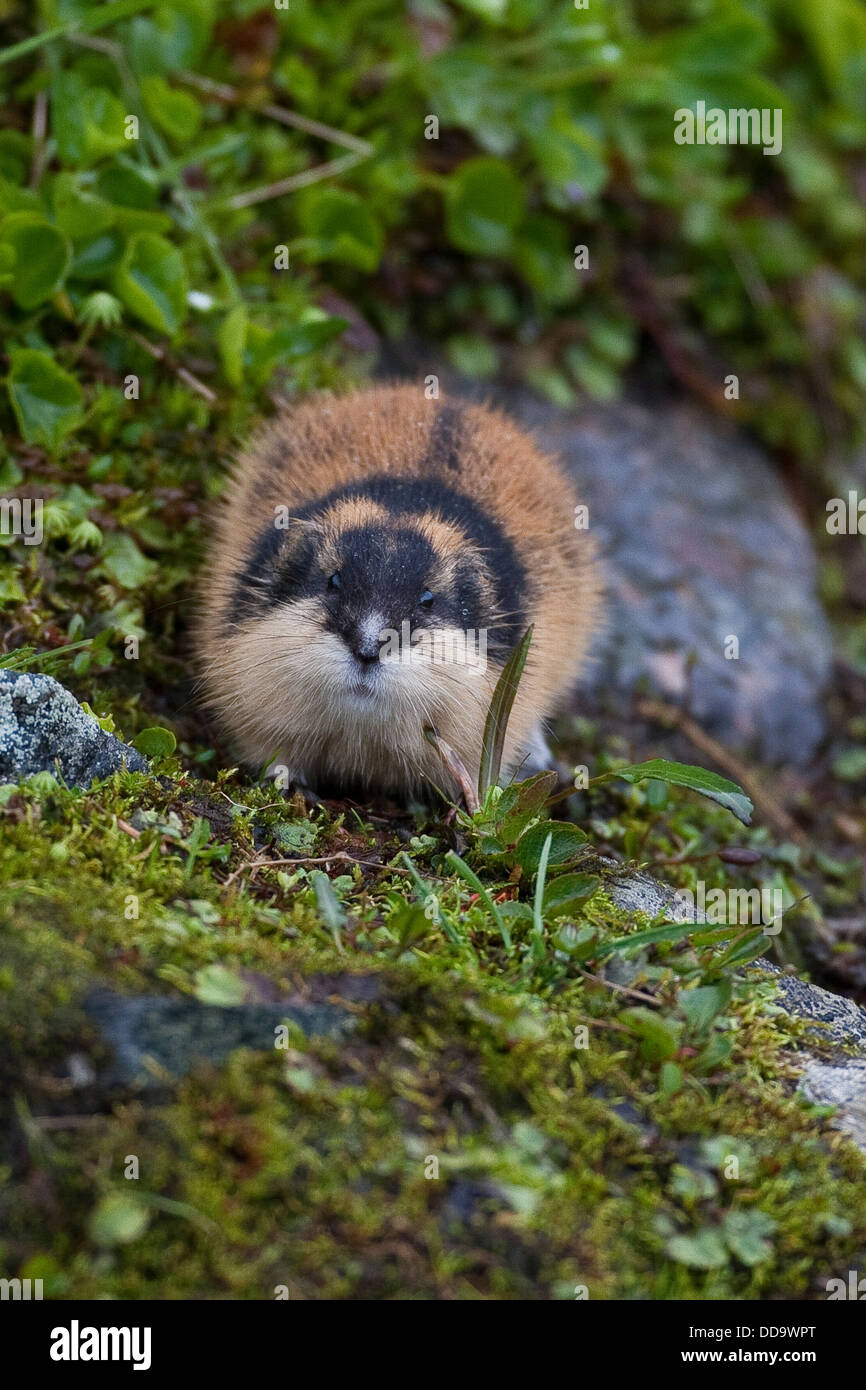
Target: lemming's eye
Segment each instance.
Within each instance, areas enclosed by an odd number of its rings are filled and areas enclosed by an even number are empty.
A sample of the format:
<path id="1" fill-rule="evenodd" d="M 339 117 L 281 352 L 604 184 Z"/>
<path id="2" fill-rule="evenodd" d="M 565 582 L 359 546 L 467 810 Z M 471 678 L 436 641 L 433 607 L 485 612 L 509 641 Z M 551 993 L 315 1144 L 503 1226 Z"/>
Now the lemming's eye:
<path id="1" fill-rule="evenodd" d="M 328 588 L 332 590 L 340 589 L 341 581 L 340 574 L 336 572 L 331 575 L 328 581 Z"/>
<path id="2" fill-rule="evenodd" d="M 425 590 L 421 595 L 419 599 L 419 604 L 425 608 L 429 608 L 432 606 L 434 599 L 434 595 L 429 590 Z"/>

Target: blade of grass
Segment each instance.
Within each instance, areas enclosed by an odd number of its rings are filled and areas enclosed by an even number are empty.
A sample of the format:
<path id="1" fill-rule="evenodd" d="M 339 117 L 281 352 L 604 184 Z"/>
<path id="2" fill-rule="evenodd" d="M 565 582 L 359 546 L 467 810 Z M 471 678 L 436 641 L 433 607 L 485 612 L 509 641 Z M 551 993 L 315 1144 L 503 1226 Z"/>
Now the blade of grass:
<path id="1" fill-rule="evenodd" d="M 54 662 L 58 663 L 69 654 L 91 645 L 93 641 L 91 637 L 61 647 L 40 651 L 32 647 L 25 647 L 0 655 L 0 670 L 20 671 L 40 663 L 49 668 Z"/>
<path id="2" fill-rule="evenodd" d="M 533 908 L 533 929 L 532 956 L 535 961 L 543 958 L 544 948 L 544 936 L 543 903 L 548 863 L 553 837 L 552 832 L 548 832 L 544 842 L 539 860 Z"/>
<path id="3" fill-rule="evenodd" d="M 68 37 L 77 33 L 94 34 L 116 22 L 157 6 L 159 0 L 115 0 L 115 3 L 106 4 L 88 14 L 66 23 L 44 30 L 0 51 L 0 66 L 9 63 L 56 39 Z"/>
<path id="4" fill-rule="evenodd" d="M 479 798 L 482 802 L 489 788 L 499 780 L 507 727 L 514 701 L 527 658 L 533 635 L 533 627 L 530 626 L 510 655 L 500 675 L 491 701 L 486 720 L 479 773 L 478 792 Z"/>
<path id="5" fill-rule="evenodd" d="M 430 897 L 437 898 L 431 885 L 427 884 L 418 872 L 407 853 L 403 851 L 401 856 L 412 879 L 421 902 L 426 905 Z M 444 913 L 440 913 L 440 923 L 444 933 L 452 944 L 463 944 L 463 939 L 446 917 Z"/>
<path id="6" fill-rule="evenodd" d="M 513 949 L 512 941 L 507 925 L 487 890 L 475 874 L 453 850 L 449 850 L 445 857 L 460 876 L 477 892 L 487 908 L 499 931 L 506 949 L 510 953 Z"/>
<path id="7" fill-rule="evenodd" d="M 596 954 L 597 960 L 613 954 L 663 941 L 678 941 L 691 935 L 695 928 L 695 922 L 678 922 L 640 931 L 627 936 L 617 938 L 602 945 Z"/>

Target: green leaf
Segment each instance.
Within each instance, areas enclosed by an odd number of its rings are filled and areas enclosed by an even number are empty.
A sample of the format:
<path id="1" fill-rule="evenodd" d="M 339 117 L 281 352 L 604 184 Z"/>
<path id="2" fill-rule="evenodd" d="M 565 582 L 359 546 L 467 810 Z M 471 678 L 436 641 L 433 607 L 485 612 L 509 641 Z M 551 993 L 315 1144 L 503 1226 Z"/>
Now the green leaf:
<path id="1" fill-rule="evenodd" d="M 489 788 L 498 781 L 500 773 L 508 722 L 531 644 L 533 629 L 531 625 L 509 656 L 498 679 L 486 718 L 479 772 L 479 800 L 483 801 Z"/>
<path id="2" fill-rule="evenodd" d="M 539 814 L 558 781 L 556 771 L 541 772 L 520 783 L 513 783 L 503 791 L 495 810 L 495 836 L 505 845 L 513 844 L 535 816 Z"/>
<path id="3" fill-rule="evenodd" d="M 177 333 L 186 314 L 187 278 L 181 253 L 165 238 L 150 232 L 137 232 L 131 239 L 115 276 L 114 288 L 130 311 L 148 325 L 172 336 Z"/>
<path id="4" fill-rule="evenodd" d="M 714 773 L 700 767 L 658 759 L 654 759 L 640 764 L 632 765 L 591 779 L 592 785 L 615 777 L 621 778 L 633 784 L 649 778 L 694 790 L 715 801 L 730 811 L 745 824 L 750 824 L 754 804 L 738 785 Z"/>
<path id="5" fill-rule="evenodd" d="M 445 345 L 449 359 L 456 369 L 465 376 L 481 378 L 488 378 L 495 375 L 499 364 L 499 355 L 495 346 L 485 337 L 475 334 L 455 334 L 448 339 Z"/>
<path id="6" fill-rule="evenodd" d="M 679 922 L 672 924 L 645 929 L 606 943 L 598 951 L 599 959 L 613 953 L 626 954 L 631 952 L 662 941 L 671 942 L 687 939 L 696 925 L 690 922 Z"/>
<path id="7" fill-rule="evenodd" d="M 133 745 L 140 753 L 150 758 L 163 758 L 170 755 L 176 747 L 176 739 L 174 734 L 168 729 L 158 726 L 154 726 L 140 732 L 133 741 Z"/>
<path id="8" fill-rule="evenodd" d="M 598 941 L 598 932 L 596 928 L 589 926 L 577 927 L 570 923 L 565 923 L 558 930 L 554 939 L 554 945 L 556 949 L 569 955 L 576 961 L 588 960 L 595 955 Z"/>
<path id="9" fill-rule="evenodd" d="M 670 1058 L 679 1049 L 682 1026 L 678 1021 L 667 1018 L 647 1007 L 639 1006 L 622 1012 L 620 1016 L 621 1021 L 635 1030 L 641 1041 L 641 1053 L 647 1060 L 660 1061 Z"/>
<path id="10" fill-rule="evenodd" d="M 385 241 L 382 228 L 366 202 L 356 194 L 336 188 L 316 186 L 305 191 L 300 198 L 298 212 L 300 225 L 310 243 L 304 247 L 307 259 L 315 262 L 325 260 L 337 261 L 368 273 L 377 270 Z"/>
<path id="11" fill-rule="evenodd" d="M 119 263 L 123 250 L 123 240 L 117 229 L 110 229 L 92 238 L 77 244 L 75 248 L 75 256 L 69 273 L 70 279 L 79 280 L 101 279 Z"/>
<path id="12" fill-rule="evenodd" d="M 125 589 L 136 590 L 142 587 L 150 578 L 156 568 L 155 562 L 148 559 L 142 554 L 132 537 L 121 531 L 109 532 L 106 538 L 101 565 L 111 579 Z"/>
<path id="13" fill-rule="evenodd" d="M 509 252 L 514 232 L 520 223 L 524 210 L 524 191 L 521 183 L 508 164 L 498 158 L 481 156 L 463 162 L 448 182 L 446 196 L 446 225 L 449 238 L 453 245 L 466 252 L 500 258 Z"/>
<path id="14" fill-rule="evenodd" d="M 666 1251 L 671 1258 L 678 1262 L 697 1269 L 710 1269 L 721 1268 L 729 1262 L 729 1255 L 721 1235 L 717 1227 L 705 1226 L 693 1235 L 676 1235 L 667 1242 Z"/>
<path id="15" fill-rule="evenodd" d="M 478 16 L 494 23 L 502 21 L 505 17 L 508 6 L 508 0 L 457 0 L 461 7 Z"/>
<path id="16" fill-rule="evenodd" d="M 339 949 L 343 950 L 340 933 L 347 922 L 346 914 L 335 893 L 330 880 L 326 874 L 316 869 L 310 876 L 316 898 L 317 906 Z"/>
<path id="17" fill-rule="evenodd" d="M 242 384 L 243 374 L 243 355 L 247 337 L 248 317 L 245 305 L 239 304 L 230 310 L 221 323 L 218 333 L 218 344 L 224 373 L 231 385 L 238 387 Z"/>
<path id="18" fill-rule="evenodd" d="M 145 170 L 127 161 L 124 157 L 120 156 L 117 161 L 103 168 L 98 172 L 96 186 L 98 195 L 111 204 L 140 211 L 149 211 L 154 209 L 158 203 L 159 189 L 157 182 L 146 176 Z"/>
<path id="19" fill-rule="evenodd" d="M 392 958 L 397 958 L 430 933 L 431 922 L 421 904 L 404 902 L 388 920 L 388 927 L 397 937 L 396 944 L 389 953 Z"/>
<path id="20" fill-rule="evenodd" d="M 437 113 L 442 124 L 455 126 L 472 132 L 481 146 L 495 155 L 507 155 L 513 150 L 517 137 L 513 116 L 516 96 L 514 80 L 506 68 L 497 66 L 489 42 L 482 41 L 447 46 L 426 65 L 425 74 L 430 111 Z"/>
<path id="21" fill-rule="evenodd" d="M 82 392 L 75 378 L 57 366 L 47 354 L 34 349 L 14 349 L 10 355 L 11 366 L 7 379 L 7 387 L 22 436 L 27 443 L 40 443 L 56 453 L 63 438 L 79 426 L 83 417 Z"/>
<path id="22" fill-rule="evenodd" d="M 244 1003 L 248 993 L 247 986 L 242 978 L 218 962 L 197 969 L 193 978 L 195 996 L 203 1003 L 221 1007 L 235 1007 Z"/>
<path id="23" fill-rule="evenodd" d="M 764 954 L 767 948 L 767 939 L 760 927 L 739 936 L 727 950 L 715 958 L 712 964 L 713 970 L 717 971 L 735 964 L 741 965 Z"/>
<path id="24" fill-rule="evenodd" d="M 317 310 L 308 310 L 300 323 L 277 328 L 270 337 L 268 351 L 282 359 L 294 360 L 308 356 L 326 345 L 341 334 L 348 325 L 347 320 L 337 317 L 324 316 Z"/>
<path id="25" fill-rule="evenodd" d="M 12 248 L 16 258 L 10 292 L 15 302 L 20 308 L 30 310 L 48 299 L 62 286 L 72 258 L 71 247 L 64 233 L 37 212 L 14 212 L 5 217 L 0 227 L 0 242 Z"/>
<path id="26" fill-rule="evenodd" d="M 567 914 L 572 915 L 594 895 L 600 883 L 600 879 L 594 875 L 583 873 L 573 873 L 564 875 L 550 882 L 545 891 L 543 908 L 545 917 L 559 917 Z"/>
<path id="27" fill-rule="evenodd" d="M 188 92 L 173 88 L 162 76 L 151 74 L 140 78 L 140 86 L 148 113 L 157 126 L 180 144 L 188 143 L 197 134 L 201 124 L 202 112 L 198 101 Z"/>
<path id="28" fill-rule="evenodd" d="M 55 176 L 52 187 L 52 201 L 55 219 L 59 228 L 73 240 L 90 239 L 114 224 L 116 213 L 111 204 L 94 192 L 83 180 L 90 176 L 64 171 Z"/>
<path id="29" fill-rule="evenodd" d="M 743 1263 L 751 1268 L 772 1257 L 773 1247 L 767 1238 L 777 1230 L 777 1221 L 758 1208 L 732 1209 L 725 1215 L 722 1225 L 722 1234 L 725 1242 L 734 1255 Z"/>
<path id="30" fill-rule="evenodd" d="M 76 70 L 59 73 L 51 87 L 51 126 L 61 162 L 72 168 L 88 167 L 100 159 L 127 145 L 124 128 L 127 112 L 117 96 L 105 87 L 95 86 Z"/>
<path id="31" fill-rule="evenodd" d="M 515 241 L 513 256 L 516 267 L 540 297 L 548 304 L 557 304 L 574 298 L 579 291 L 579 277 L 575 270 L 567 242 L 564 228 L 559 220 L 546 214 L 533 214 L 524 222 Z"/>
<path id="32" fill-rule="evenodd" d="M 667 1098 L 676 1094 L 683 1087 L 684 1079 L 682 1070 L 677 1063 L 668 1060 L 662 1063 L 659 1074 L 659 1088 L 662 1095 Z"/>
<path id="33" fill-rule="evenodd" d="M 0 175 L 0 206 L 6 214 L 18 211 L 28 211 L 43 215 L 44 211 L 42 201 L 33 190 L 14 185 L 7 179 Z"/>
<path id="34" fill-rule="evenodd" d="M 211 0 L 183 0 L 180 4 L 150 6 L 154 13 L 148 17 L 136 17 L 129 26 L 125 52 L 134 71 L 141 76 L 156 72 L 164 75 L 185 68 L 194 68 L 202 53 L 215 19 L 215 7 Z"/>
<path id="35" fill-rule="evenodd" d="M 833 772 L 835 776 L 845 781 L 859 782 L 866 781 L 866 747 L 855 747 L 842 752 L 833 762 Z"/>
<path id="36" fill-rule="evenodd" d="M 130 1244 L 143 1235 L 149 1224 L 150 1217 L 147 1208 L 131 1195 L 119 1193 L 109 1195 L 102 1199 L 90 1217 L 89 1228 L 91 1239 L 98 1245 L 105 1247 Z"/>
<path id="37" fill-rule="evenodd" d="M 577 196 L 583 201 L 598 196 L 602 191 L 609 175 L 603 147 L 597 136 L 573 119 L 566 105 L 542 113 L 535 104 L 528 104 L 521 114 L 521 125 L 545 183 L 547 203 L 567 212 Z"/>
<path id="38" fill-rule="evenodd" d="M 13 247 L 0 241 L 0 288 L 4 288 L 14 282 L 14 271 L 17 257 Z"/>
<path id="39" fill-rule="evenodd" d="M 730 1001 L 731 995 L 731 981 L 726 979 L 714 984 L 679 991 L 678 1005 L 684 1014 L 691 1029 L 699 1032 L 706 1028 Z"/>
<path id="40" fill-rule="evenodd" d="M 513 852 L 514 857 L 526 874 L 534 875 L 539 866 L 544 845 L 548 834 L 552 836 L 548 863 L 555 865 L 566 863 L 575 858 L 583 851 L 587 837 L 583 830 L 569 822 L 545 821 L 533 826 L 522 835 Z"/>

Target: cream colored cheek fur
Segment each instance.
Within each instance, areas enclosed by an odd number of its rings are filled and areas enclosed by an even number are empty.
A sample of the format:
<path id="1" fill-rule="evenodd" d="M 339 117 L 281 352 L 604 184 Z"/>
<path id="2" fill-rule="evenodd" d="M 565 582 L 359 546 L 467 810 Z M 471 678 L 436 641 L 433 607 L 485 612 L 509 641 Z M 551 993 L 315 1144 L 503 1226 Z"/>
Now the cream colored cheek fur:
<path id="1" fill-rule="evenodd" d="M 341 639 L 321 629 L 316 601 L 304 600 L 275 611 L 238 633 L 213 674 L 219 689 L 212 702 L 236 735 L 241 753 L 254 764 L 279 763 L 289 768 L 289 776 L 315 784 L 316 774 L 346 770 L 360 777 L 375 777 L 377 772 L 442 783 L 446 780 L 441 760 L 423 736 L 424 726 L 432 723 L 473 772 L 477 768 L 486 713 L 499 671 L 491 664 L 485 669 L 472 646 L 464 647 L 461 631 L 442 630 L 437 646 L 410 646 L 378 664 L 375 694 L 360 698 L 349 689 L 356 669 Z"/>

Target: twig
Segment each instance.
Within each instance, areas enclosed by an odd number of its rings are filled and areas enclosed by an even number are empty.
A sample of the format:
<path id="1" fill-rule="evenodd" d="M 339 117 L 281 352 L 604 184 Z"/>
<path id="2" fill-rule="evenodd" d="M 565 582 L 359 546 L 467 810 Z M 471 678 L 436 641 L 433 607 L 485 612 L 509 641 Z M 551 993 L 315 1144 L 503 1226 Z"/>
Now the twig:
<path id="1" fill-rule="evenodd" d="M 131 330 L 131 335 L 139 345 L 155 359 L 166 363 L 184 383 L 199 394 L 212 405 L 217 399 L 217 395 L 186 368 L 170 361 L 164 348 L 150 342 L 135 330 Z"/>
<path id="2" fill-rule="evenodd" d="M 713 760 L 743 787 L 761 813 L 779 833 L 792 840 L 803 849 L 809 849 L 809 839 L 793 819 L 764 788 L 744 764 L 713 738 L 692 719 L 675 706 L 660 701 L 643 698 L 637 702 L 638 712 L 644 717 L 663 724 L 671 724 L 678 728 L 693 745 Z"/>
<path id="3" fill-rule="evenodd" d="M 274 120 L 349 149 L 365 157 L 370 157 L 375 152 L 372 144 L 348 133 L 341 131 L 287 108 L 272 103 L 259 107 L 250 107 Z M 189 71 L 182 71 L 177 74 L 179 79 L 227 103 L 243 102 L 243 95 L 239 90 L 228 85 Z"/>
<path id="4" fill-rule="evenodd" d="M 634 1030 L 626 1025 L 615 1020 L 587 1017 L 589 1018 L 579 1018 L 579 1022 L 597 1027 L 605 1028 L 609 1030 L 626 1032 L 633 1037 Z"/>
<path id="5" fill-rule="evenodd" d="M 100 1125 L 105 1122 L 106 1116 L 99 1114 L 95 1115 L 81 1114 L 82 1115 L 50 1116 L 32 1116 L 32 1121 L 39 1129 L 48 1130 L 74 1129 Z"/>
<path id="6" fill-rule="evenodd" d="M 254 205 L 286 194 L 324 179 L 345 172 L 376 152 L 371 143 L 276 104 L 269 103 L 263 106 L 246 108 L 285 125 L 347 149 L 350 153 L 264 186 L 257 187 L 236 195 L 226 201 L 226 206 L 236 209 Z M 191 72 L 183 71 L 177 74 L 181 80 L 227 104 L 244 103 L 243 95 L 238 89 Z"/>
<path id="7" fill-rule="evenodd" d="M 247 862 L 231 873 L 223 883 L 222 888 L 226 888 L 243 873 L 251 870 L 256 871 L 263 867 L 296 866 L 314 864 L 328 864 L 334 862 L 346 862 L 405 875 L 410 871 L 401 867 L 358 858 L 345 852 L 337 852 L 329 855 L 317 857 L 306 857 L 251 861 Z"/>
<path id="8" fill-rule="evenodd" d="M 134 827 L 124 819 L 117 817 L 117 825 L 123 832 L 137 840 L 141 838 L 142 832 Z"/>
<path id="9" fill-rule="evenodd" d="M 351 153 L 303 171 L 297 174 L 271 184 L 251 189 L 243 193 L 235 195 L 226 201 L 226 206 L 234 210 L 253 205 L 278 197 L 345 171 L 359 163 L 364 156 Z"/>
<path id="10" fill-rule="evenodd" d="M 658 1007 L 659 1001 L 656 997 L 644 992 L 611 982 L 588 971 L 579 967 L 579 973 L 588 979 L 600 985 L 615 991 L 654 1005 Z"/>
<path id="11" fill-rule="evenodd" d="M 32 134 L 33 150 L 29 182 L 29 188 L 34 189 L 38 188 L 44 166 L 45 142 L 47 127 L 47 114 L 48 106 L 47 93 L 44 89 L 36 93 L 34 102 L 32 122 Z"/>

